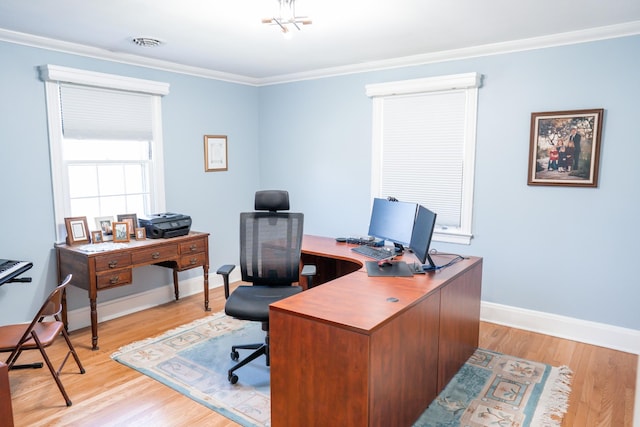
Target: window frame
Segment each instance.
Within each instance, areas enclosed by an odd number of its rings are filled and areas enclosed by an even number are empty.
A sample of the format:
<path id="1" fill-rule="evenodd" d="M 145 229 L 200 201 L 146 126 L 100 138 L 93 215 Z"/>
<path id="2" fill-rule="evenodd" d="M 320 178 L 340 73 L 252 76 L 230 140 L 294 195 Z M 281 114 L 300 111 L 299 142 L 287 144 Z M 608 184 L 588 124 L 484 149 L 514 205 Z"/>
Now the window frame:
<path id="1" fill-rule="evenodd" d="M 45 92 L 49 139 L 51 169 L 52 191 L 54 204 L 55 236 L 57 242 L 63 242 L 66 232 L 64 217 L 70 217 L 69 188 L 68 175 L 62 155 L 63 132 L 61 117 L 61 105 L 59 85 L 66 83 L 88 86 L 100 89 L 110 89 L 148 94 L 152 96 L 152 146 L 153 158 L 150 166 L 152 177 L 150 181 L 151 203 L 151 209 L 156 212 L 161 212 L 165 210 L 164 162 L 163 151 L 161 103 L 161 97 L 169 93 L 169 84 L 166 83 L 95 72 L 47 64 L 39 67 L 41 80 L 45 83 Z"/>
<path id="2" fill-rule="evenodd" d="M 385 196 L 380 193 L 382 174 L 382 161 L 384 101 L 390 97 L 414 94 L 425 94 L 433 92 L 454 92 L 464 91 L 466 95 L 465 104 L 464 138 L 462 177 L 460 224 L 460 228 L 445 227 L 436 225 L 433 236 L 434 241 L 469 245 L 472 238 L 473 198 L 475 175 L 475 163 L 478 90 L 481 86 L 482 75 L 476 72 L 460 74 L 407 80 L 365 85 L 366 94 L 373 99 L 372 125 L 372 165 L 371 188 L 372 198 Z"/>

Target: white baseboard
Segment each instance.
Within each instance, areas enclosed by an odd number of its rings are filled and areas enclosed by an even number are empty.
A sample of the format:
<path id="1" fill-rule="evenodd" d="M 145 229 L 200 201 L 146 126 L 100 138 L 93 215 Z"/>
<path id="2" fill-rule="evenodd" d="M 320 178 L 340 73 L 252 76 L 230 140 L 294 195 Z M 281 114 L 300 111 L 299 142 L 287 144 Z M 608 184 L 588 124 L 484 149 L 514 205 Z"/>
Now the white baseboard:
<path id="1" fill-rule="evenodd" d="M 175 300 L 173 282 L 166 285 L 147 291 L 123 297 L 100 303 L 98 303 L 98 322 L 102 322 L 170 302 Z M 78 309 L 72 310 L 67 313 L 68 328 L 71 331 L 90 326 L 90 307 L 84 307 Z M 179 285 L 180 297 L 185 297 L 203 292 L 203 275 L 195 277 L 181 280 Z M 209 273 L 209 288 L 211 289 L 222 286 L 223 282 L 221 276 Z M 241 280 L 239 269 L 235 269 L 230 276 L 230 283 Z"/>
<path id="2" fill-rule="evenodd" d="M 588 321 L 552 314 L 482 301 L 481 306 L 481 320 L 525 330 L 613 349 L 634 354 L 640 355 L 640 330 L 629 329 L 595 322 Z"/>

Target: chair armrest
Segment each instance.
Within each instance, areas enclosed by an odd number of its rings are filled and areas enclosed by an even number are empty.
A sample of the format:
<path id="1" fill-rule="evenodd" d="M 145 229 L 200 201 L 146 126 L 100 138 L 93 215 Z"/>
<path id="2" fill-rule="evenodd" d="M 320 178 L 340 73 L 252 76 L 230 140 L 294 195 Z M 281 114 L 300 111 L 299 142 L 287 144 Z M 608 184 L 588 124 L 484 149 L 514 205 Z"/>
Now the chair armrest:
<path id="1" fill-rule="evenodd" d="M 311 277 L 316 275 L 316 266 L 314 265 L 303 265 L 302 272 L 301 270 L 301 275 L 307 278 L 307 289 L 309 289 L 313 287 L 312 279 L 313 278 Z"/>
<path id="2" fill-rule="evenodd" d="M 222 275 L 223 277 L 225 295 L 225 299 L 228 299 L 229 295 L 229 276 L 235 267 L 235 265 L 229 264 L 220 267 L 216 272 L 218 274 Z"/>

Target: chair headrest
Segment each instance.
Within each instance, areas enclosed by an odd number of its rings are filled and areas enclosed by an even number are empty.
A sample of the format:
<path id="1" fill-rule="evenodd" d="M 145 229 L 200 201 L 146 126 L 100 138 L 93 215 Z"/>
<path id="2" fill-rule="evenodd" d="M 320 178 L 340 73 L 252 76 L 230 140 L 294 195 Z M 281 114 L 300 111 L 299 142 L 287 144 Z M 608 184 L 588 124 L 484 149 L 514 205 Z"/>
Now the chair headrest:
<path id="1" fill-rule="evenodd" d="M 262 211 L 275 211 L 288 210 L 290 209 L 288 192 L 283 190 L 264 190 L 255 192 L 255 202 L 254 209 Z"/>

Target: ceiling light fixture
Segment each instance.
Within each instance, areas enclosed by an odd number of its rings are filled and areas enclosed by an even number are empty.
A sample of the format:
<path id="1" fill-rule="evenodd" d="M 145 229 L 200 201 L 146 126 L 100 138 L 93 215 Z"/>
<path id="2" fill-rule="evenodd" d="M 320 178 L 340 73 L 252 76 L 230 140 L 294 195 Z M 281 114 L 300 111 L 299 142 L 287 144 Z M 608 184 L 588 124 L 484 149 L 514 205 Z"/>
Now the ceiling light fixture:
<path id="1" fill-rule="evenodd" d="M 132 38 L 132 42 L 139 46 L 144 47 L 150 48 L 151 47 L 156 47 L 163 43 L 160 40 L 152 38 L 146 37 L 134 37 L 136 38 Z"/>
<path id="2" fill-rule="evenodd" d="M 278 4 L 278 8 L 275 15 L 271 18 L 266 18 L 262 19 L 262 23 L 272 25 L 278 25 L 285 37 L 290 36 L 291 34 L 289 26 L 294 26 L 297 30 L 301 30 L 300 24 L 303 25 L 311 25 L 313 21 L 306 16 L 296 16 L 295 9 L 295 0 L 276 0 Z"/>

